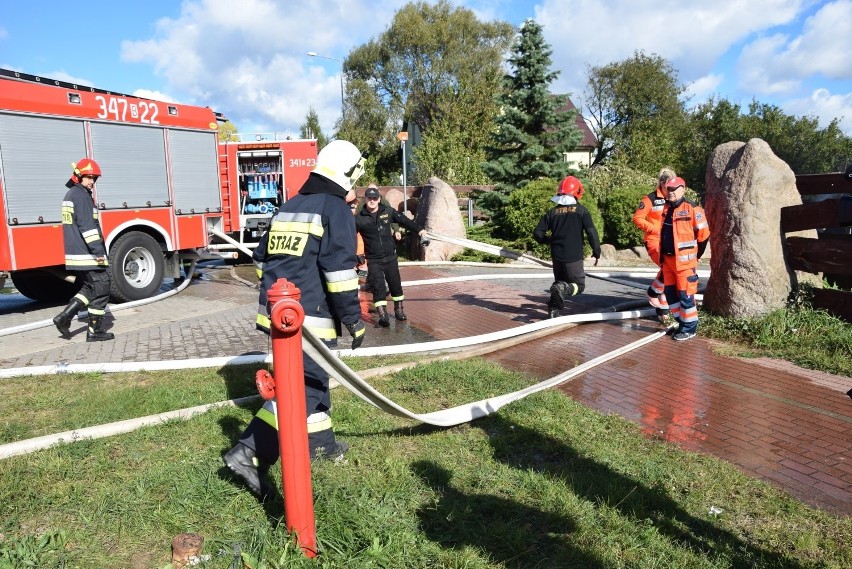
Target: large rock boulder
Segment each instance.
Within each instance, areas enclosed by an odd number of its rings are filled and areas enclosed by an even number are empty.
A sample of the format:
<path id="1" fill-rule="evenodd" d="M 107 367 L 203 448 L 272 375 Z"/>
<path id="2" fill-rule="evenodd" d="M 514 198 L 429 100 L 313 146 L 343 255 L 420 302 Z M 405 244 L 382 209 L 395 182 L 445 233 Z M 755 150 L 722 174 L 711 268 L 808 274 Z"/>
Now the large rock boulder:
<path id="1" fill-rule="evenodd" d="M 718 146 L 710 156 L 706 176 L 706 211 L 711 233 L 710 243 L 714 255 L 710 258 L 711 274 L 702 303 L 713 312 L 728 317 L 754 317 L 784 307 L 790 293 L 802 279 L 818 284 L 820 279 L 814 275 L 797 274 L 787 266 L 780 222 L 780 208 L 802 203 L 795 181 L 795 176 L 789 166 L 775 155 L 767 143 L 759 138 L 746 142 L 729 142 Z M 795 233 L 809 237 L 816 237 L 815 230 Z"/>
<path id="2" fill-rule="evenodd" d="M 458 202 L 457 194 L 447 183 L 436 177 L 430 177 L 421 190 L 421 194 L 418 201 L 415 223 L 430 232 L 457 238 L 466 238 L 466 232 Z M 419 258 L 426 261 L 449 260 L 456 254 L 461 252 L 464 248 L 460 246 L 439 241 L 433 240 L 428 247 L 419 247 Z"/>
<path id="3" fill-rule="evenodd" d="M 409 205 L 410 200 L 404 199 L 403 191 L 392 186 L 391 188 L 387 189 L 383 196 L 384 201 L 394 210 L 405 213 L 403 210 L 403 204 L 404 202 Z"/>

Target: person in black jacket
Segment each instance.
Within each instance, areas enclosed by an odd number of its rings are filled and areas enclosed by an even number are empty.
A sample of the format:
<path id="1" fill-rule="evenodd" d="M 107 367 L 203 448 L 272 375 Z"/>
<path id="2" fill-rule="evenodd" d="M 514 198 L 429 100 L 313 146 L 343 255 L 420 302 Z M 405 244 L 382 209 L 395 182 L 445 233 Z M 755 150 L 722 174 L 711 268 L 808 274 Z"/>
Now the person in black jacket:
<path id="1" fill-rule="evenodd" d="M 282 277 L 300 289 L 300 301 L 305 313 L 304 326 L 328 345 L 336 343 L 338 322 L 352 335 L 352 349 L 358 348 L 364 340 L 366 327 L 361 320 L 358 278 L 355 269 L 356 260 L 354 220 L 346 201 L 354 198 L 353 185 L 364 170 L 365 157 L 352 143 L 337 139 L 324 147 L 318 155 L 315 167 L 296 196 L 284 203 L 272 219 L 268 232 L 264 234 L 253 254 L 261 285 L 256 325 L 259 330 L 269 333 L 271 323 L 266 292 Z M 260 498 L 266 498 L 272 489 L 263 478 L 279 457 L 278 433 L 274 401 L 267 401 L 250 422 L 237 443 L 223 458 L 226 465 Z M 308 440 L 311 459 L 338 460 L 348 451 L 348 443 L 336 439 L 330 415 L 331 399 L 328 373 L 311 358 L 303 354 Z"/>
<path id="2" fill-rule="evenodd" d="M 537 242 L 550 244 L 555 281 L 550 288 L 550 299 L 548 303 L 549 318 L 556 318 L 564 307 L 566 297 L 578 295 L 585 290 L 585 275 L 583 262 L 584 232 L 591 246 L 596 266 L 601 254 L 601 250 L 598 235 L 588 210 L 576 201 L 582 197 L 584 190 L 581 182 L 575 176 L 566 176 L 559 185 L 557 193 L 551 200 L 557 204 L 541 218 L 533 233 L 533 237 Z"/>
<path id="3" fill-rule="evenodd" d="M 396 240 L 402 239 L 400 233 L 393 230 L 392 224 L 396 223 L 419 234 L 422 245 L 428 245 L 428 241 L 424 237 L 426 233 L 425 229 L 419 229 L 413 221 L 404 215 L 381 203 L 381 194 L 375 185 L 371 184 L 365 192 L 365 203 L 356 216 L 356 228 L 364 240 L 365 255 L 368 262 L 368 272 L 366 282 L 367 289 L 371 291 L 378 318 L 378 324 L 384 328 L 390 325 L 386 299 L 389 289 L 394 305 L 395 318 L 402 321 L 407 319 L 403 307 L 404 294 L 402 289 L 396 251 Z"/>
<path id="4" fill-rule="evenodd" d="M 94 160 L 84 158 L 72 165 L 73 171 L 65 186 L 69 188 L 62 203 L 62 222 L 66 269 L 75 273 L 83 286 L 60 314 L 53 318 L 53 322 L 64 338 L 71 339 L 70 324 L 81 308 L 86 307 L 89 315 L 86 341 L 91 342 L 113 340 L 114 334 L 103 330 L 102 323 L 110 293 L 110 277 L 107 270 L 108 260 L 103 234 L 99 222 L 99 213 L 92 196 L 95 183 L 101 175 L 101 168 Z"/>

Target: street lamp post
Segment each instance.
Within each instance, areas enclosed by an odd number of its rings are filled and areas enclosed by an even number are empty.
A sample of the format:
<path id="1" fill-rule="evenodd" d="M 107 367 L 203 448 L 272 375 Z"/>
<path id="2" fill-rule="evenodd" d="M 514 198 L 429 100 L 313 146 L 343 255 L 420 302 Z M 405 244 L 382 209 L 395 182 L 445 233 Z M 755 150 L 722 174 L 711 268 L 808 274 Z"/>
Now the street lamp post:
<path id="1" fill-rule="evenodd" d="M 342 118 L 345 119 L 344 89 L 343 78 L 343 60 L 333 57 L 321 55 L 315 52 L 311 51 L 306 53 L 308 56 L 315 57 L 337 61 L 340 65 L 340 83 L 341 105 L 341 110 Z"/>
<path id="2" fill-rule="evenodd" d="M 397 138 L 400 142 L 402 147 L 402 162 L 403 172 L 402 176 L 403 192 L 403 213 L 407 213 L 407 172 L 406 149 L 406 145 L 408 138 L 408 131 L 402 131 L 397 134 Z"/>

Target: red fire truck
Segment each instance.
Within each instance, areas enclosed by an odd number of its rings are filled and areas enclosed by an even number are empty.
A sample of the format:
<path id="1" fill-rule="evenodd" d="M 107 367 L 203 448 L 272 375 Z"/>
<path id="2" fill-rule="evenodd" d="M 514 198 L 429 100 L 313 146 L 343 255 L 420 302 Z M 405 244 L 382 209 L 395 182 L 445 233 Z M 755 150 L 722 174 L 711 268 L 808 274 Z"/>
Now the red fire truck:
<path id="1" fill-rule="evenodd" d="M 304 183 L 315 165 L 318 151 L 316 140 L 292 140 L 277 133 L 242 136 L 243 140 L 224 142 L 219 144 L 219 167 L 224 211 L 228 213 L 224 218 L 224 232 L 249 248 L 256 246 L 259 237 L 267 228 L 272 215 L 283 202 L 295 195 Z M 214 243 L 209 248 L 219 250 L 236 248 L 232 243 Z"/>
<path id="2" fill-rule="evenodd" d="M 0 69 L 0 278 L 6 272 L 20 293 L 37 300 L 66 300 L 79 287 L 65 271 L 60 208 L 73 162 L 87 156 L 98 161 L 104 173 L 93 190 L 108 251 L 114 301 L 126 301 L 149 297 L 159 290 L 165 276 L 179 277 L 181 257 L 198 256 L 199 249 L 216 248 L 213 235 L 225 235 L 238 242 L 252 245 L 280 203 L 298 190 L 312 168 L 317 152 L 315 140 L 218 143 L 218 123 L 225 119 L 208 108 L 160 102 Z"/>

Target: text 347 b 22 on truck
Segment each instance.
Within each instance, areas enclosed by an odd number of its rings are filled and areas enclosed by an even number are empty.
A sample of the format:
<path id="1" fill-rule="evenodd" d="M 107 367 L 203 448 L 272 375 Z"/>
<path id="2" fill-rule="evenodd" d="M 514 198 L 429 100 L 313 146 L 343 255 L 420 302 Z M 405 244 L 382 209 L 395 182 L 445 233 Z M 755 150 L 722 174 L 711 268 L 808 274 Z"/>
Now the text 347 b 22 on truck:
<path id="1" fill-rule="evenodd" d="M 316 140 L 279 140 L 277 135 L 252 135 L 252 140 L 219 142 L 218 133 L 222 116 L 205 107 L 162 102 L 0 69 L 0 281 L 8 274 L 19 293 L 36 300 L 65 302 L 79 287 L 64 267 L 61 206 L 72 164 L 85 156 L 97 161 L 103 172 L 93 193 L 108 252 L 112 300 L 119 302 L 146 298 L 159 292 L 165 277 L 179 278 L 181 260 L 218 255 L 234 257 L 240 248 L 253 248 L 277 208 L 300 189 L 316 162 Z"/>

